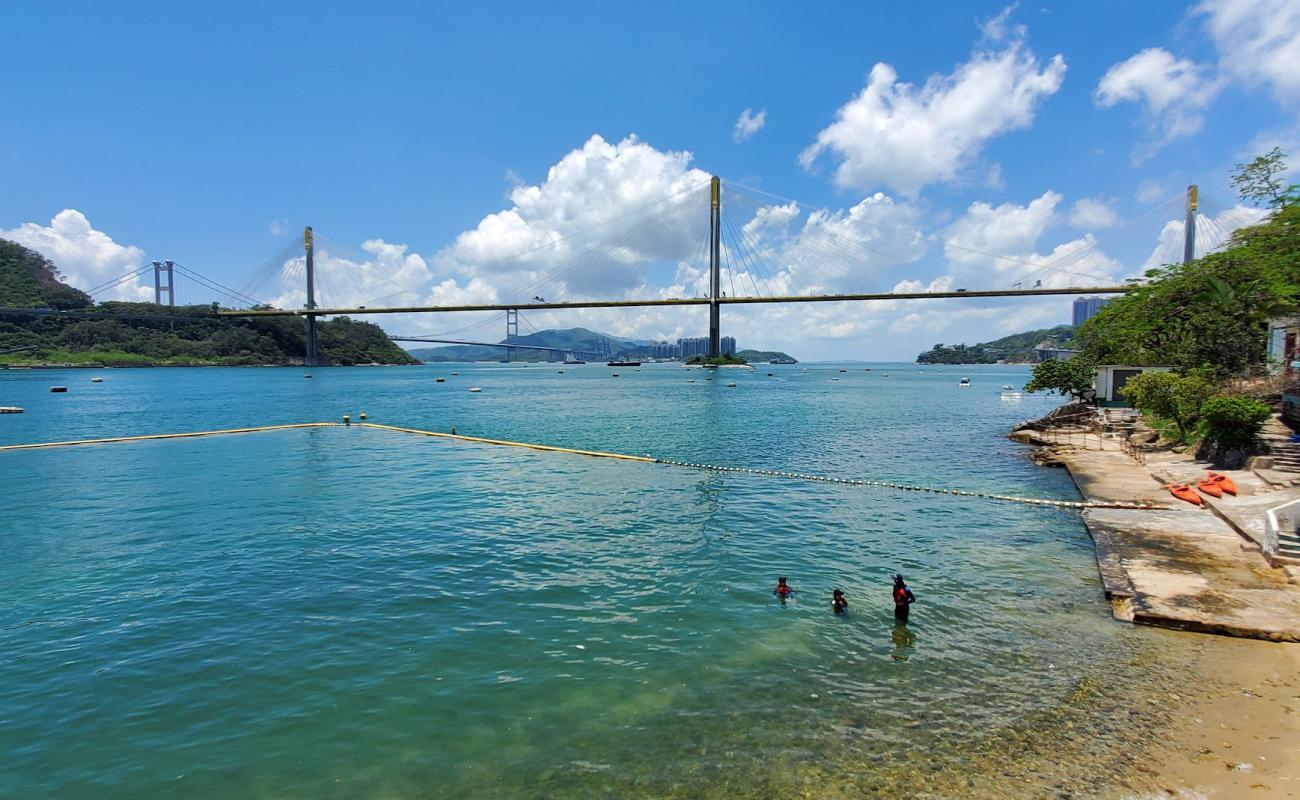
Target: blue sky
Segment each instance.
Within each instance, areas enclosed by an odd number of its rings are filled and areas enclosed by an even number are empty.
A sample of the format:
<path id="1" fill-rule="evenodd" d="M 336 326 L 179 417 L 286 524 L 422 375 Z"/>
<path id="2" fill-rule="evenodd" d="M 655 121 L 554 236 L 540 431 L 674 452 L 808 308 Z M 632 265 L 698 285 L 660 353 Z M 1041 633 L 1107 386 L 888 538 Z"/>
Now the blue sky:
<path id="1" fill-rule="evenodd" d="M 868 4 L 662 3 L 650 7 L 578 4 L 341 4 L 7 3 L 0 14 L 8 34 L 1 52 L 0 234 L 42 249 L 76 282 L 91 285 L 153 258 L 169 258 L 237 287 L 310 224 L 336 245 L 337 301 L 429 302 L 510 297 L 511 288 L 536 284 L 553 296 L 584 296 L 581 285 L 546 278 L 564 259 L 510 259 L 516 245 L 587 229 L 710 172 L 799 203 L 737 203 L 734 222 L 764 222 L 748 244 L 766 252 L 760 290 L 847 290 L 898 285 L 995 287 L 1063 256 L 1081 272 L 1115 278 L 1139 274 L 1182 213 L 1172 206 L 1141 216 L 1194 181 L 1202 185 L 1215 233 L 1251 220 L 1226 185 L 1231 165 L 1271 146 L 1298 141 L 1300 10 L 1286 0 L 1244 0 L 1187 5 L 1137 2 Z M 977 304 L 973 301 L 729 311 L 725 320 L 744 345 L 779 347 L 806 357 L 908 358 L 935 341 L 980 340 L 1069 320 L 1067 299 Z M 691 289 L 691 248 L 665 229 L 591 285 L 626 296 Z M 701 313 L 670 311 L 529 315 L 538 327 L 583 324 L 630 336 L 665 337 L 701 334 Z M 851 263 L 831 274 L 812 263 L 834 236 L 889 255 L 896 263 Z M 437 331 L 472 324 L 479 316 L 386 319 L 390 331 Z M 744 139 L 735 127 L 746 108 L 764 121 Z M 289 304 L 292 287 L 259 287 Z"/>

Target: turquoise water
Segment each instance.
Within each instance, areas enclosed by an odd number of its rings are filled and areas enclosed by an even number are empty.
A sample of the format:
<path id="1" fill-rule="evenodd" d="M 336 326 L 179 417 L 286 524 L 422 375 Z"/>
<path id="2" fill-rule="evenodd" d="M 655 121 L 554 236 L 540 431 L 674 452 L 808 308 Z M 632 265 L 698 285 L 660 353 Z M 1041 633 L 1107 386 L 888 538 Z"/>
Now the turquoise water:
<path id="1" fill-rule="evenodd" d="M 1044 509 L 473 445 L 352 427 L 0 453 L 5 508 L 0 535 L 0 797 L 386 797 L 749 796 L 779 791 L 830 797 L 884 790 L 1022 796 L 1026 786 L 1114 773 L 1126 739 L 1155 718 L 1113 718 L 1124 697 L 1100 684 L 1170 680 L 1168 642 L 1114 622 L 1099 587 L 1089 539 L 1075 515 Z M 337 419 L 364 410 L 372 421 L 601 450 L 1076 499 L 1066 473 L 1034 466 L 1005 435 L 1011 423 L 1051 408 L 1051 399 L 1000 400 L 1000 386 L 1025 382 L 1025 367 L 945 368 L 861 364 L 764 367 L 715 379 L 678 367 L 443 365 L 407 368 L 287 369 L 0 371 L 0 405 L 25 406 L 26 414 L 0 416 L 0 444 Z M 901 569 L 920 598 L 906 630 L 893 625 L 887 576 Z M 828 613 L 829 593 L 845 588 L 852 608 L 844 619 Z M 779 573 L 799 591 L 785 607 L 770 595 Z"/>

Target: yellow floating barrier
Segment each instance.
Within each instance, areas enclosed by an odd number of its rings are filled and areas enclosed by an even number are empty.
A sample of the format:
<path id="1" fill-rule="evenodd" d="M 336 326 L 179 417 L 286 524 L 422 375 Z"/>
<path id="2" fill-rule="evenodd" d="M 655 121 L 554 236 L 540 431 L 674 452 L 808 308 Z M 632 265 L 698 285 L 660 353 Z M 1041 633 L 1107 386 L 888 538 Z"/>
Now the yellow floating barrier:
<path id="1" fill-rule="evenodd" d="M 24 444 L 0 446 L 0 451 L 7 451 L 76 446 L 168 439 L 191 438 L 220 435 L 248 433 L 277 430 L 328 427 L 337 427 L 336 423 L 301 423 L 206 431 L 145 435 Z"/>
<path id="2" fill-rule="evenodd" d="M 647 456 L 640 456 L 578 449 L 531 443 L 519 442 L 453 434 L 393 426 L 366 422 L 358 425 L 364 427 L 453 440 L 492 445 L 516 447 L 541 451 L 565 453 L 595 457 L 651 463 L 655 463 L 657 459 Z"/>

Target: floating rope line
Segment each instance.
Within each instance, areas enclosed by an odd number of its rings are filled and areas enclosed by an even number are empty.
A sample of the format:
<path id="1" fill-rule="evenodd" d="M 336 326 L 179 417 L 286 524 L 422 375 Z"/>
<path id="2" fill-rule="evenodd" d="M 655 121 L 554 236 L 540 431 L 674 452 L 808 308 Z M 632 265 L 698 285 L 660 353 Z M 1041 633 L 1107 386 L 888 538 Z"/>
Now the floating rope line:
<path id="1" fill-rule="evenodd" d="M 0 446 L 0 451 L 22 450 L 48 448 L 117 443 L 153 440 L 202 437 L 209 436 L 258 432 L 277 430 L 306 428 L 335 427 L 340 423 L 324 422 L 300 423 L 205 431 L 145 435 L 37 443 Z"/>
<path id="2" fill-rule="evenodd" d="M 910 485 L 876 480 L 847 478 L 744 467 L 735 467 L 661 459 L 655 459 L 655 463 L 701 470 L 731 473 L 739 473 L 770 477 L 866 487 L 872 487 L 950 495 L 1067 509 L 1110 508 L 1142 510 L 1157 510 L 1163 507 L 1150 504 L 1113 501 L 1076 501 L 1016 496 L 938 487 Z"/>
<path id="3" fill-rule="evenodd" d="M 846 478 L 785 471 L 690 462 L 634 455 L 487 438 L 365 422 L 359 422 L 352 426 L 487 445 L 512 447 L 600 458 L 649 463 L 723 473 L 743 474 L 782 479 L 939 494 L 1074 510 L 1101 508 L 1156 510 L 1164 507 L 1145 503 L 1109 501 L 1076 501 L 1016 496 L 940 487 L 912 485 L 878 480 Z M 315 422 L 192 432 L 132 436 L 0 446 L 0 451 L 21 450 L 155 440 L 188 438 L 292 429 L 332 427 L 346 427 L 349 423 Z"/>

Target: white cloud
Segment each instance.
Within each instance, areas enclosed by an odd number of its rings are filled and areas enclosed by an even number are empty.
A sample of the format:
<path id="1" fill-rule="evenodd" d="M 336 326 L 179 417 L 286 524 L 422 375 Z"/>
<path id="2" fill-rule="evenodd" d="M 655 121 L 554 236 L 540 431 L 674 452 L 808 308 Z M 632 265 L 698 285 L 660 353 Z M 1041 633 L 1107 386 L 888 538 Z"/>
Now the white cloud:
<path id="1" fill-rule="evenodd" d="M 83 290 L 92 288 L 144 266 L 146 262 L 144 251 L 140 247 L 118 244 L 107 234 L 94 228 L 83 213 L 74 209 L 64 209 L 55 215 L 48 226 L 29 222 L 9 230 L 0 229 L 0 237 L 19 243 L 42 254 L 57 266 L 67 283 Z M 104 292 L 98 299 L 153 301 L 153 288 L 138 279 Z"/>
<path id="2" fill-rule="evenodd" d="M 894 67 L 878 62 L 872 69 L 865 88 L 837 111 L 835 119 L 799 157 L 800 164 L 809 170 L 823 154 L 830 153 L 838 162 L 835 173 L 836 185 L 871 190 L 882 184 L 912 196 L 928 183 L 954 180 L 978 155 L 986 143 L 997 135 L 1030 126 L 1039 103 L 1059 89 L 1067 67 L 1062 55 L 1056 55 L 1040 69 L 1037 58 L 1025 45 L 1023 28 L 1017 28 L 1004 48 L 994 52 L 978 52 L 948 75 L 932 75 L 921 88 L 899 80 Z M 1005 20 L 984 32 L 1006 36 Z"/>
<path id="3" fill-rule="evenodd" d="M 1109 68 L 1094 91 L 1094 100 L 1100 106 L 1108 108 L 1123 102 L 1137 103 L 1142 106 L 1145 123 L 1153 138 L 1135 149 L 1134 161 L 1139 163 L 1152 155 L 1160 147 L 1176 138 L 1195 134 L 1204 125 L 1203 111 L 1222 88 L 1222 82 L 1210 76 L 1210 71 L 1190 60 L 1177 58 L 1163 48 L 1149 48 Z"/>
<path id="4" fill-rule="evenodd" d="M 1121 264 L 1105 254 L 1092 234 L 1056 245 L 1048 254 L 1038 253 L 1038 241 L 1057 220 L 1056 209 L 1063 197 L 1050 190 L 1026 205 L 1007 203 L 996 206 L 981 202 L 972 203 L 965 213 L 948 228 L 944 252 L 959 284 L 969 281 L 982 289 L 1019 283 L 1030 287 L 1040 281 L 1044 287 L 1062 287 L 1116 282 Z"/>
<path id="5" fill-rule="evenodd" d="M 1292 0 L 1202 0 L 1193 13 L 1205 16 L 1205 25 L 1219 52 L 1220 70 L 1248 86 L 1267 85 L 1279 102 L 1289 106 L 1300 103 L 1300 19 L 1300 4 Z"/>
<path id="6" fill-rule="evenodd" d="M 1226 245 L 1230 234 L 1239 228 L 1257 224 L 1269 215 L 1267 210 L 1239 205 L 1213 216 L 1199 215 L 1196 226 L 1195 257 L 1199 258 Z M 1143 266 L 1144 270 L 1167 264 L 1182 262 L 1185 244 L 1184 234 L 1186 227 L 1184 219 L 1177 219 L 1166 222 L 1157 238 L 1157 244 Z"/>
<path id="7" fill-rule="evenodd" d="M 438 271 L 455 273 L 467 278 L 495 276 L 499 284 L 529 287 L 521 301 L 535 290 L 548 298 L 622 294 L 640 285 L 649 265 L 689 260 L 697 247 L 702 222 L 708 215 L 708 174 L 690 166 L 690 152 L 660 151 L 631 135 L 614 145 L 597 135 L 553 165 L 541 185 L 518 184 L 510 193 L 511 207 L 485 216 L 473 229 L 463 232 L 433 259 Z"/>
<path id="8" fill-rule="evenodd" d="M 287 219 L 281 218 L 279 219 L 271 220 L 269 227 L 270 234 L 275 237 L 281 236 L 287 232 L 289 228 L 289 223 Z"/>
<path id="9" fill-rule="evenodd" d="M 755 115 L 750 108 L 745 108 L 736 121 L 733 130 L 733 138 L 735 142 L 740 143 L 747 141 L 763 128 L 766 122 L 766 110 L 761 110 Z"/>
<path id="10" fill-rule="evenodd" d="M 362 254 L 341 253 L 318 239 L 315 247 L 316 301 L 318 307 L 392 306 L 428 304 L 426 292 L 433 275 L 425 259 L 418 254 L 410 253 L 407 245 L 389 243 L 379 239 L 365 240 L 361 246 Z M 269 300 L 271 305 L 282 308 L 300 308 L 306 304 L 305 279 L 305 257 L 299 255 L 287 261 L 280 273 L 279 285 L 272 288 L 277 294 Z"/>
<path id="11" fill-rule="evenodd" d="M 1103 199 L 1082 198 L 1074 204 L 1069 216 L 1069 223 L 1077 229 L 1098 229 L 1111 227 L 1119 223 L 1119 217 L 1109 203 Z"/>

